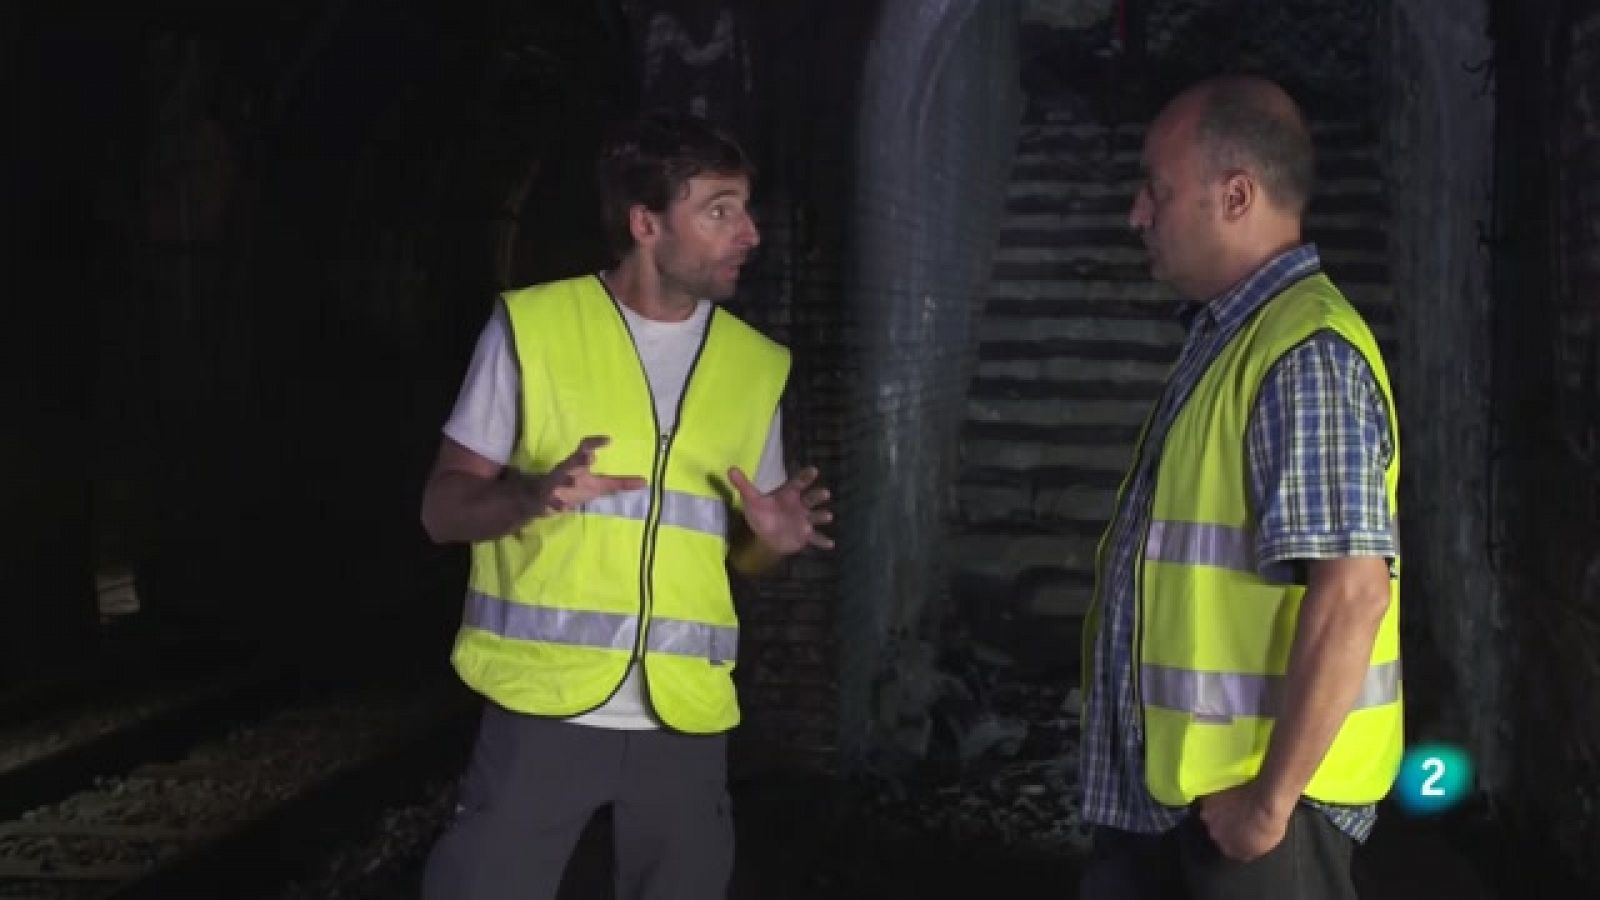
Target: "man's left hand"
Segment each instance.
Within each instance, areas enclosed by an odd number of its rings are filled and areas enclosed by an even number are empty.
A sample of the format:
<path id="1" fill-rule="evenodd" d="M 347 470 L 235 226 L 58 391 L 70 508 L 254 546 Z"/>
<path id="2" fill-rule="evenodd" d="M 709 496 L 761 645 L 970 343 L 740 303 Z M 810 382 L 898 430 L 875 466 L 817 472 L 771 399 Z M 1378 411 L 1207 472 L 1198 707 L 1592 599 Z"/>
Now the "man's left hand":
<path id="1" fill-rule="evenodd" d="M 816 530 L 816 526 L 832 522 L 832 513 L 824 507 L 830 497 L 829 490 L 813 487 L 819 473 L 814 467 L 807 467 L 772 492 L 763 495 L 738 467 L 730 470 L 729 478 L 742 497 L 746 522 L 751 533 L 773 552 L 783 556 L 794 554 L 810 546 L 826 549 L 834 547 L 834 541 Z"/>
<path id="2" fill-rule="evenodd" d="M 1286 804 L 1282 810 L 1275 809 L 1254 781 L 1198 799 L 1199 815 L 1211 839 L 1225 856 L 1238 862 L 1249 862 L 1270 852 L 1284 839 L 1294 804 Z"/>

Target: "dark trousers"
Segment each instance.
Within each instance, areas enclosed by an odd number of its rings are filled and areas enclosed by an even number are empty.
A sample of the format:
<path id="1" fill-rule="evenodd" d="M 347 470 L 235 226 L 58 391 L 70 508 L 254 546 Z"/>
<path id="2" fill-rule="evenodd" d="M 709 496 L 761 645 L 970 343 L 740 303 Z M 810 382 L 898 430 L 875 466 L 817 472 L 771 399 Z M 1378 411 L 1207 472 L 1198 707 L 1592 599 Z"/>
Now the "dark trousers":
<path id="1" fill-rule="evenodd" d="M 661 731 L 622 731 L 602 729 L 513 713 L 491 704 L 485 712 L 453 821 L 431 852 L 424 878 L 423 897 L 432 900 L 549 900 L 556 896 L 566 864 L 584 827 L 599 807 L 612 804 L 617 900 L 708 900 L 725 897 L 733 863 L 733 834 L 726 783 L 726 737 L 690 736 Z"/>
<path id="2" fill-rule="evenodd" d="M 1302 804 L 1296 807 L 1281 843 L 1267 854 L 1246 864 L 1223 857 L 1197 816 L 1186 816 L 1179 826 L 1162 835 L 1143 835 L 1102 828 L 1096 832 L 1094 852 L 1080 884 L 1079 900 L 1353 900 L 1356 896 L 1351 871 L 1353 840 L 1333 826 L 1324 814 Z"/>

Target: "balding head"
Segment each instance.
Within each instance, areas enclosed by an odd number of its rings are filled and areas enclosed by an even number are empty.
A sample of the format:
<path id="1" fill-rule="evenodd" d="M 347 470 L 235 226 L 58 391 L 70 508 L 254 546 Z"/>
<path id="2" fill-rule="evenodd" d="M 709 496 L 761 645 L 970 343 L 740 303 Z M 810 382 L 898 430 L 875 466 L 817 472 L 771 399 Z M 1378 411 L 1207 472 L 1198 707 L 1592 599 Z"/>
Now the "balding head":
<path id="1" fill-rule="evenodd" d="M 1195 134 L 1211 166 L 1213 175 L 1219 176 L 1231 170 L 1247 170 L 1258 180 L 1270 201 L 1282 211 L 1298 216 L 1303 214 L 1313 193 L 1315 158 L 1309 129 L 1300 110 L 1284 89 L 1267 79 L 1249 76 L 1224 76 L 1206 80 L 1186 90 L 1171 105 L 1195 116 Z"/>
<path id="2" fill-rule="evenodd" d="M 1151 259 L 1152 274 L 1192 300 L 1203 301 L 1218 294 L 1278 254 L 1301 242 L 1302 216 L 1310 197 L 1314 160 L 1307 127 L 1295 104 L 1281 88 L 1265 79 L 1231 76 L 1207 80 L 1182 92 L 1165 107 L 1146 133 L 1141 161 L 1146 176 L 1130 211 L 1129 224 L 1138 231 Z"/>

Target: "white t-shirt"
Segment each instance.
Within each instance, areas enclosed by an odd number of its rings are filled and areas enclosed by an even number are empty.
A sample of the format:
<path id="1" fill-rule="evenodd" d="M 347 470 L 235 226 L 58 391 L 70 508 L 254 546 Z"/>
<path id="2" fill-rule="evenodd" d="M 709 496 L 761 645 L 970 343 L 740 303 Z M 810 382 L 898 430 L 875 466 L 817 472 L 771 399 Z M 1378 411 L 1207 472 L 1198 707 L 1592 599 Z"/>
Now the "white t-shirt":
<path id="1" fill-rule="evenodd" d="M 478 455 L 502 465 L 509 461 L 519 433 L 520 371 L 512 351 L 502 305 L 498 305 L 480 335 L 454 408 L 443 430 L 447 437 Z M 635 342 L 650 386 L 662 430 L 674 429 L 681 395 L 710 317 L 712 302 L 702 300 L 688 319 L 680 322 L 663 322 L 643 318 L 625 305 L 619 304 Z M 640 730 L 660 727 L 646 700 L 636 667 L 632 666 L 617 693 L 604 706 L 569 721 L 602 728 Z M 751 477 L 758 490 L 772 491 L 787 480 L 781 437 L 781 414 L 775 411 L 757 471 Z"/>

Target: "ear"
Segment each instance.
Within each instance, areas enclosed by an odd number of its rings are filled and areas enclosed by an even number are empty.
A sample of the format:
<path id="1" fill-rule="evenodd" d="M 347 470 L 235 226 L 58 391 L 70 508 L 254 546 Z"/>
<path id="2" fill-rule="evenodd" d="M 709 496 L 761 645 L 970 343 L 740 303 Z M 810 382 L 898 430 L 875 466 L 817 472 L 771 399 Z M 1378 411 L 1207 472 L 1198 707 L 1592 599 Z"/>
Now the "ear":
<path id="1" fill-rule="evenodd" d="M 635 204 L 630 207 L 628 218 L 630 231 L 636 244 L 646 246 L 653 244 L 661 231 L 659 218 L 643 204 Z"/>
<path id="2" fill-rule="evenodd" d="M 1258 185 L 1248 172 L 1241 170 L 1233 170 L 1224 175 L 1221 207 L 1224 218 L 1229 221 L 1238 221 L 1247 215 L 1260 198 Z"/>

